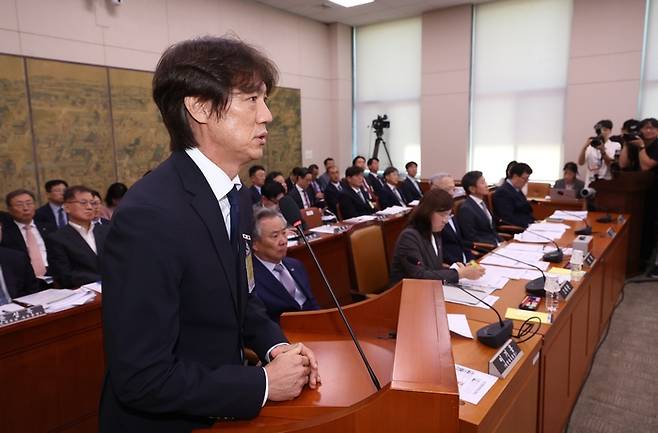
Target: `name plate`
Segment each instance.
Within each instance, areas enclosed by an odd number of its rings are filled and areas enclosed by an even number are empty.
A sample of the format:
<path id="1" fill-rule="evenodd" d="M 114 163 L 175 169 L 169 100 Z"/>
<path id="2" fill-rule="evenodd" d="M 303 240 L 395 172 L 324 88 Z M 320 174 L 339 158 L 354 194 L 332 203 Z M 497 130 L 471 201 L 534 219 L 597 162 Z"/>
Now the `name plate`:
<path id="1" fill-rule="evenodd" d="M 35 306 L 31 306 L 14 312 L 10 312 L 0 313 L 0 326 L 4 326 L 12 324 L 18 322 L 30 319 L 46 314 L 44 309 L 42 305 L 37 305 Z"/>
<path id="2" fill-rule="evenodd" d="M 625 222 L 625 218 L 624 218 L 623 214 L 619 214 L 619 216 L 617 218 L 617 223 L 619 224 L 623 224 Z"/>
<path id="3" fill-rule="evenodd" d="M 505 378 L 522 357 L 523 356 L 523 352 L 515 342 L 510 338 L 496 353 L 489 361 L 489 374 L 493 375 L 500 378 Z"/>
<path id="4" fill-rule="evenodd" d="M 574 288 L 572 284 L 568 281 L 566 281 L 560 285 L 559 295 L 565 300 L 567 300 L 572 292 L 573 288 Z"/>
<path id="5" fill-rule="evenodd" d="M 589 267 L 591 267 L 596 259 L 594 255 L 590 252 L 585 256 L 584 260 L 584 264 Z"/>
<path id="6" fill-rule="evenodd" d="M 611 227 L 609 227 L 606 232 L 607 236 L 611 237 L 609 238 L 614 238 L 616 234 L 616 231 Z"/>

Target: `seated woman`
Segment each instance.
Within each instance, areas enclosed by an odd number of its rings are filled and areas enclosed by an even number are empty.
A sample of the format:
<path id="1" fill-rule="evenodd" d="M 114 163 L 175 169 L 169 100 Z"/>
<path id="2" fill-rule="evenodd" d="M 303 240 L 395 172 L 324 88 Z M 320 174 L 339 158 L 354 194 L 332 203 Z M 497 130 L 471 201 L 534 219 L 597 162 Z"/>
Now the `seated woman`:
<path id="1" fill-rule="evenodd" d="M 567 162 L 564 166 L 563 171 L 564 175 L 563 179 L 557 180 L 553 188 L 557 189 L 574 190 L 576 191 L 576 196 L 579 197 L 581 196 L 581 191 L 584 187 L 584 181 L 577 178 L 578 174 L 578 165 L 574 162 Z"/>
<path id="2" fill-rule="evenodd" d="M 443 263 L 442 243 L 440 234 L 450 217 L 453 204 L 453 197 L 447 192 L 440 189 L 432 189 L 424 195 L 410 217 L 408 225 L 401 233 L 397 241 L 391 267 L 390 278 L 391 283 L 394 284 L 404 278 L 443 280 L 450 283 L 455 283 L 461 278 L 477 279 L 483 275 L 485 271 L 482 267 L 456 263 L 457 269 L 448 269 Z"/>

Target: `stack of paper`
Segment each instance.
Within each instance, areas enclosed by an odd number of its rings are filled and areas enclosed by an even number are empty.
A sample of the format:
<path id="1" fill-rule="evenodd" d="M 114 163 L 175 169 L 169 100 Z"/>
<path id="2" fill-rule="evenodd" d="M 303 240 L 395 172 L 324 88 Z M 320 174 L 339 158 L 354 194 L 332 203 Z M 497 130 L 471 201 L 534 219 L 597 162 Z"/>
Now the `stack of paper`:
<path id="1" fill-rule="evenodd" d="M 47 313 L 59 311 L 75 306 L 82 305 L 95 298 L 95 292 L 84 288 L 80 288 L 75 290 L 65 289 L 48 289 L 31 295 L 23 296 L 14 300 L 30 305 L 42 305 Z"/>
<path id="2" fill-rule="evenodd" d="M 359 216 L 344 220 L 343 223 L 355 224 L 370 221 L 375 220 L 378 218 L 374 215 L 362 215 L 364 216 Z"/>
<path id="3" fill-rule="evenodd" d="M 544 254 L 538 253 L 524 252 L 512 249 L 503 248 L 499 251 L 495 251 L 509 258 L 493 254 L 489 254 L 480 261 L 481 264 L 487 264 L 513 268 L 534 269 L 533 267 L 525 264 L 526 263 L 534 265 L 542 270 L 546 270 L 550 266 L 548 262 L 541 261 L 541 256 Z"/>
<path id="4" fill-rule="evenodd" d="M 323 225 L 318 227 L 312 228 L 308 231 L 315 233 L 333 234 L 337 232 L 337 230 L 338 230 L 336 226 L 328 225 Z"/>
<path id="5" fill-rule="evenodd" d="M 457 379 L 460 399 L 471 404 L 477 405 L 480 401 L 497 381 L 496 377 L 461 365 L 455 364 L 456 375 Z"/>
<path id="6" fill-rule="evenodd" d="M 588 213 L 587 211 L 575 211 L 556 210 L 549 218 L 561 219 L 568 221 L 581 221 L 587 217 Z"/>
<path id="7" fill-rule="evenodd" d="M 490 274 L 487 270 L 483 276 L 475 280 L 463 278 L 460 279 L 459 282 L 462 286 L 471 287 L 483 287 L 497 289 L 502 289 L 509 280 L 510 279 L 500 274 L 494 273 L 496 272 Z"/>
<path id="8" fill-rule="evenodd" d="M 388 216 L 406 212 L 409 208 L 405 206 L 391 206 L 381 211 L 377 211 L 376 214 L 382 216 Z"/>
<path id="9" fill-rule="evenodd" d="M 541 272 L 537 270 L 531 269 L 512 268 L 508 267 L 495 266 L 481 265 L 487 269 L 487 274 L 496 273 L 510 279 L 517 280 L 523 279 L 527 280 L 531 280 L 542 276 Z"/>
<path id="10" fill-rule="evenodd" d="M 490 305 L 492 305 L 500 298 L 489 294 L 495 289 L 479 289 L 471 288 L 467 291 L 474 296 L 470 296 L 462 290 L 456 287 L 447 284 L 443 286 L 444 301 L 454 303 L 488 309 L 489 307 L 478 300 L 482 300 Z"/>

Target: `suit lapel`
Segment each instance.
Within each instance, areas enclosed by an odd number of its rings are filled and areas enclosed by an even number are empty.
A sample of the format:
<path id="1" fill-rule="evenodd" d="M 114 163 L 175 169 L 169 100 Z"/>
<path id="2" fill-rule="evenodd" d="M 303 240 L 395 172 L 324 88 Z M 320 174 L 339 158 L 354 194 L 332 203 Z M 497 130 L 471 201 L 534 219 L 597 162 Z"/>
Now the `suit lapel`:
<path id="1" fill-rule="evenodd" d="M 291 301 L 296 303 L 293 298 L 281 283 L 269 270 L 266 266 L 261 263 L 259 259 L 254 258 L 255 266 L 259 266 L 261 268 L 260 273 L 264 276 L 264 280 L 260 282 L 269 288 L 272 292 L 280 294 Z M 285 267 L 289 270 L 288 266 Z"/>
<path id="2" fill-rule="evenodd" d="M 231 245 L 227 232 L 220 207 L 209 185 L 198 167 L 184 152 L 173 152 L 171 158 L 181 178 L 184 188 L 193 195 L 189 203 L 203 222 L 207 229 L 223 269 L 227 284 L 228 284 L 236 312 L 239 312 L 238 303 L 238 282 L 236 276 L 237 265 L 235 256 L 227 246 Z"/>
<path id="3" fill-rule="evenodd" d="M 64 235 L 70 239 L 73 244 L 77 245 L 78 250 L 85 253 L 90 257 L 96 258 L 97 256 L 86 241 L 83 238 L 74 228 L 67 224 L 66 226 L 61 229 Z"/>

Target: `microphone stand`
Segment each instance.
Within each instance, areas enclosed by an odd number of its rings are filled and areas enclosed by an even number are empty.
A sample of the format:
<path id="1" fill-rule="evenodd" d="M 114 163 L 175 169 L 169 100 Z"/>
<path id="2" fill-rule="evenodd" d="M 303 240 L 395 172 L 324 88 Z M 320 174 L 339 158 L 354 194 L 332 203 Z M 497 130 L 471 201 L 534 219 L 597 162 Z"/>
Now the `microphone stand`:
<path id="1" fill-rule="evenodd" d="M 545 296 L 544 285 L 546 278 L 546 276 L 543 270 L 537 266 L 530 263 L 526 262 L 501 254 L 494 251 L 487 251 L 481 248 L 474 245 L 473 248 L 481 252 L 490 253 L 510 260 L 530 266 L 535 268 L 541 272 L 542 276 L 532 280 L 528 281 L 525 287 L 527 293 L 536 296 L 543 297 Z"/>
<path id="2" fill-rule="evenodd" d="M 564 255 L 562 250 L 559 246 L 555 241 L 555 240 L 541 234 L 531 230 L 527 229 L 524 231 L 540 237 L 544 239 L 548 240 L 554 244 L 556 248 L 556 250 L 548 252 L 543 254 L 542 260 L 553 263 L 558 263 L 562 262 Z"/>
<path id="3" fill-rule="evenodd" d="M 573 232 L 577 235 L 591 235 L 592 233 L 592 228 L 587 221 L 586 218 L 583 218 L 576 214 L 574 214 L 568 211 L 563 210 L 559 211 L 561 212 L 579 219 L 584 223 L 586 227 L 576 230 Z"/>

